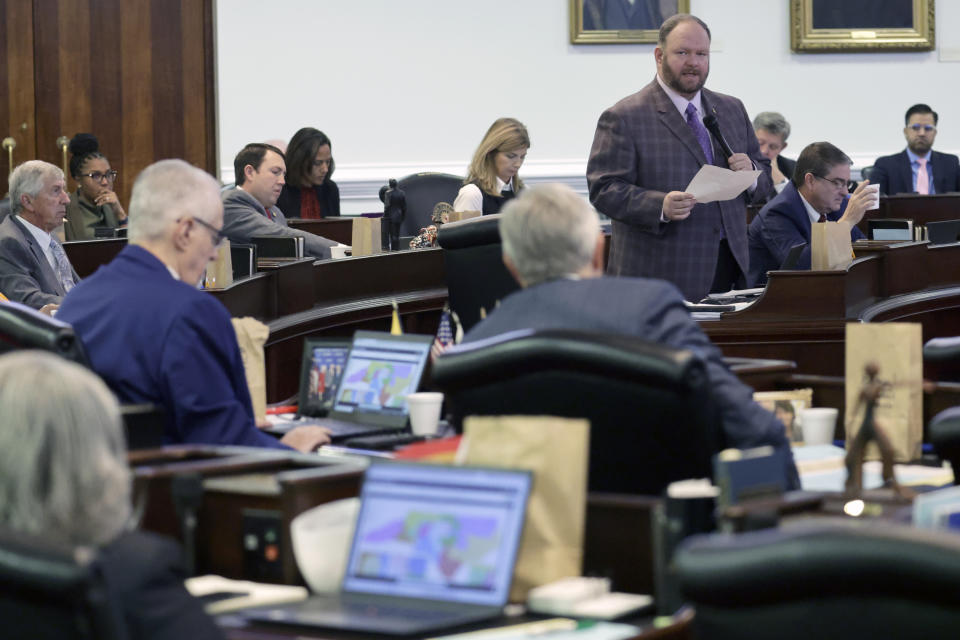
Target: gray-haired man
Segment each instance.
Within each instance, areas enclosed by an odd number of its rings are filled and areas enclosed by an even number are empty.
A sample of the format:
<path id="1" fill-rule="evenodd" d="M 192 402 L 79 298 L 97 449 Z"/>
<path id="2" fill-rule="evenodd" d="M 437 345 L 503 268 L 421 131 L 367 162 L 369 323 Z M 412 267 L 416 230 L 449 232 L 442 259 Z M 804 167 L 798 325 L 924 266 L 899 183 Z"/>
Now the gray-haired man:
<path id="1" fill-rule="evenodd" d="M 49 311 L 59 305 L 63 297 L 79 280 L 61 245 L 52 232 L 63 223 L 69 196 L 66 190 L 63 172 L 57 166 L 38 160 L 23 163 L 15 168 L 9 179 L 11 213 L 0 224 L 0 291 L 10 299 L 44 311 Z"/>

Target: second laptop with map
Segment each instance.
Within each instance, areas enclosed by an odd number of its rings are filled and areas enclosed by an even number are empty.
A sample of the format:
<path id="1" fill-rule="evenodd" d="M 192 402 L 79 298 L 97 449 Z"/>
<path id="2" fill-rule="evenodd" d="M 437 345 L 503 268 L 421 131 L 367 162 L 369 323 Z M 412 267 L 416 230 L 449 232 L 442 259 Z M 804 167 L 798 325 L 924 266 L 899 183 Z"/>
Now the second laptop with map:
<path id="1" fill-rule="evenodd" d="M 409 635 L 499 617 L 507 601 L 532 481 L 531 472 L 524 471 L 376 461 L 366 470 L 361 495 L 361 504 L 340 594 L 333 596 L 316 596 L 299 603 L 252 610 L 245 615 L 254 620 L 279 624 L 342 629 L 380 634 Z"/>
<path id="2" fill-rule="evenodd" d="M 334 442 L 361 435 L 403 430 L 408 424 L 407 394 L 417 392 L 434 338 L 429 335 L 393 335 L 381 332 L 357 331 L 342 371 L 328 417 L 316 419 L 304 416 L 272 431 L 283 431 L 296 426 L 314 424 L 330 428 Z"/>

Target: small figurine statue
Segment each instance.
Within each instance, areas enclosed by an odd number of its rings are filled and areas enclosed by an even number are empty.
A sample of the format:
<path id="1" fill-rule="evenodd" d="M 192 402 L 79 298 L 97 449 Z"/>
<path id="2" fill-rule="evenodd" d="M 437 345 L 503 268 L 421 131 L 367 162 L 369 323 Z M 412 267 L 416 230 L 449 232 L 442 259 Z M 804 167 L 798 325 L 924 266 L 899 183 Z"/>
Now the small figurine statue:
<path id="1" fill-rule="evenodd" d="M 406 207 L 405 192 L 398 185 L 396 179 L 391 178 L 386 186 L 380 188 L 379 197 L 384 204 L 384 213 L 381 226 L 381 237 L 382 249 L 393 251 L 399 250 L 399 235 L 401 225 L 406 215 Z"/>
<path id="2" fill-rule="evenodd" d="M 894 472 L 894 451 L 890 440 L 875 416 L 877 404 L 880 398 L 893 385 L 876 379 L 880 368 L 874 361 L 865 365 L 866 382 L 858 395 L 854 415 L 863 405 L 864 411 L 862 424 L 848 450 L 845 461 L 848 474 L 846 482 L 846 498 L 851 499 L 859 498 L 862 492 L 862 476 L 864 457 L 867 445 L 872 441 L 876 441 L 881 453 L 883 481 L 899 496 L 906 498 L 913 496 L 912 491 L 897 484 Z"/>

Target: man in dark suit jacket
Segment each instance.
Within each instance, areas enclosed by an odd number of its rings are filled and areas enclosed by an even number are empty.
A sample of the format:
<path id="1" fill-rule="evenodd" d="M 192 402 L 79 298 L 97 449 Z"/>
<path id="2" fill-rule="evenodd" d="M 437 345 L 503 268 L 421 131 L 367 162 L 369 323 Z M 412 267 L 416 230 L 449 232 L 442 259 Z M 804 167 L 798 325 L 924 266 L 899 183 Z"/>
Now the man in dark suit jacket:
<path id="1" fill-rule="evenodd" d="M 9 177 L 11 213 L 0 222 L 0 291 L 10 299 L 47 312 L 56 309 L 65 294 L 80 280 L 70 263 L 61 245 L 51 232 L 62 224 L 69 199 L 62 171 L 54 165 L 35 159 L 19 165 Z"/>
<path id="2" fill-rule="evenodd" d="M 709 71 L 710 34 L 706 25 L 696 17 L 680 13 L 664 22 L 655 52 L 658 72 L 654 82 L 605 111 L 599 120 L 587 168 L 590 199 L 597 209 L 613 219 L 609 272 L 614 275 L 658 277 L 674 283 L 688 300 L 698 300 L 711 291 L 726 290 L 743 281 L 748 268 L 745 204 L 754 197 L 765 198 L 772 189 L 769 161 L 759 153 L 757 140 L 744 107 L 738 99 L 702 88 Z M 700 204 L 684 189 L 704 164 L 714 164 L 738 171 L 759 169 L 763 171 L 751 188 L 730 201 Z M 714 115 L 733 153 L 729 158 L 707 132 L 702 121 L 705 115 Z"/>
<path id="3" fill-rule="evenodd" d="M 124 403 L 153 403 L 166 409 L 165 445 L 186 443 L 258 446 L 310 451 L 328 440 L 327 432 L 317 427 L 299 427 L 287 433 L 280 442 L 257 429 L 241 355 L 228 312 L 214 297 L 196 287 L 208 263 L 215 259 L 223 233 L 223 210 L 216 181 L 204 172 L 180 160 L 164 160 L 144 169 L 134 184 L 130 206 L 128 244 L 113 261 L 79 284 L 66 297 L 56 317 L 71 324 L 86 348 L 92 367 Z"/>
<path id="4" fill-rule="evenodd" d="M 938 114 L 925 104 L 915 104 L 906 112 L 904 134 L 908 147 L 900 153 L 879 158 L 875 161 L 869 180 L 880 185 L 880 193 L 888 195 L 907 193 L 930 194 L 956 192 L 960 191 L 960 159 L 956 156 L 931 150 L 937 131 Z"/>
<path id="5" fill-rule="evenodd" d="M 691 317 L 678 290 L 673 285 L 659 280 L 602 276 L 603 240 L 595 211 L 570 189 L 561 185 L 541 185 L 527 189 L 504 207 L 500 224 L 504 263 L 523 288 L 502 299 L 500 306 L 467 333 L 463 342 L 470 342 L 521 329 L 575 329 L 621 334 L 693 351 L 701 356 L 706 364 L 714 399 L 719 410 L 727 446 L 745 448 L 767 445 L 789 449 L 782 423 L 752 400 L 751 389 L 739 381 L 723 363 L 722 355 Z M 795 487 L 797 482 L 792 456 L 788 455 L 790 484 Z"/>
<path id="6" fill-rule="evenodd" d="M 286 168 L 284 156 L 277 147 L 262 143 L 252 143 L 245 146 L 237 155 L 234 162 L 236 188 L 227 190 L 222 193 L 224 208 L 224 234 L 232 243 L 250 243 L 253 236 L 298 237 L 304 238 L 304 255 L 325 259 L 331 258 L 330 247 L 340 244 L 312 233 L 288 227 L 285 215 L 275 206 L 284 185 Z"/>
<path id="7" fill-rule="evenodd" d="M 807 146 L 800 154 L 793 180 L 772 200 L 760 212 L 751 223 L 748 232 L 750 259 L 749 283 L 753 286 L 762 286 L 767 282 L 767 271 L 779 269 L 793 246 L 807 244 L 794 269 L 809 269 L 811 265 L 811 230 L 813 222 L 828 221 L 840 221 L 850 226 L 851 241 L 863 238 L 863 234 L 857 227 L 865 212 L 875 201 L 876 196 L 867 188 L 868 182 L 861 183 L 851 196 L 847 197 L 851 159 L 838 148 L 827 142 L 818 142 Z"/>

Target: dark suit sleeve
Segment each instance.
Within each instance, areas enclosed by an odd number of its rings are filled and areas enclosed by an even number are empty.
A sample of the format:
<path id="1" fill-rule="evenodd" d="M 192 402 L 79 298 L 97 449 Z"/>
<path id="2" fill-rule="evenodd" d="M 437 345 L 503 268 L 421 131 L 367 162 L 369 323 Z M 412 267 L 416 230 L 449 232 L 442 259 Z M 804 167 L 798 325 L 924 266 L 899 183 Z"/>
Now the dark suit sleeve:
<path id="1" fill-rule="evenodd" d="M 164 406 L 173 407 L 178 442 L 187 443 L 256 446 L 287 449 L 277 439 L 259 430 L 255 425 L 252 407 L 236 336 L 226 310 L 213 298 L 199 297 L 187 307 L 163 339 L 162 363 L 160 369 L 163 380 L 159 381 Z"/>
<path id="2" fill-rule="evenodd" d="M 796 226 L 792 219 L 775 209 L 771 209 L 765 216 L 761 237 L 768 250 L 774 257 L 778 265 L 782 264 L 792 247 L 797 244 L 808 243 L 801 255 L 795 269 L 809 269 L 811 264 L 811 247 L 807 239 Z"/>
<path id="3" fill-rule="evenodd" d="M 706 364 L 714 399 L 720 412 L 727 447 L 748 448 L 769 445 L 786 450 L 788 466 L 785 470 L 788 488 L 799 488 L 799 480 L 783 424 L 772 414 L 753 401 L 752 390 L 738 379 L 729 369 L 723 361 L 721 352 L 703 332 L 692 318 L 684 305 L 680 292 L 670 286 L 662 286 L 663 291 L 655 297 L 660 307 L 659 313 L 652 314 L 648 326 L 642 328 L 644 337 L 677 348 L 689 349 L 703 358 Z"/>
<path id="4" fill-rule="evenodd" d="M 881 194 L 890 195 L 890 172 L 891 168 L 886 158 L 878 158 L 874 164 L 869 179 L 872 184 L 880 184 L 879 190 Z"/>
<path id="5" fill-rule="evenodd" d="M 155 535 L 136 532 L 123 535 L 100 552 L 100 564 L 115 600 L 120 603 L 130 638 L 145 640 L 221 640 L 224 636 L 211 617 L 204 612 L 201 602 L 186 591 L 183 582 L 186 577 L 178 546 L 172 541 Z"/>
<path id="6" fill-rule="evenodd" d="M 23 244 L 12 237 L 6 237 L 0 243 L 0 290 L 9 300 L 22 303 L 35 309 L 39 309 L 48 304 L 61 304 L 62 296 L 44 292 L 39 280 L 40 276 L 40 266 L 31 252 Z"/>
<path id="7" fill-rule="evenodd" d="M 634 140 L 622 118 L 612 110 L 607 110 L 600 117 L 587 167 L 590 201 L 598 210 L 610 217 L 652 233 L 658 233 L 662 225 L 660 219 L 665 192 L 645 188 L 638 185 L 638 155 Z"/>

